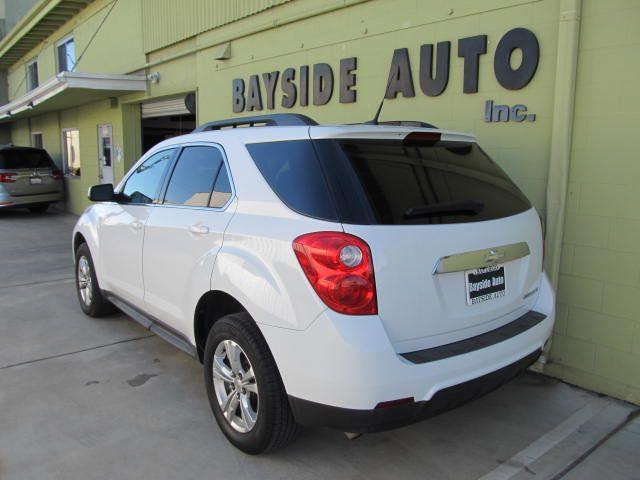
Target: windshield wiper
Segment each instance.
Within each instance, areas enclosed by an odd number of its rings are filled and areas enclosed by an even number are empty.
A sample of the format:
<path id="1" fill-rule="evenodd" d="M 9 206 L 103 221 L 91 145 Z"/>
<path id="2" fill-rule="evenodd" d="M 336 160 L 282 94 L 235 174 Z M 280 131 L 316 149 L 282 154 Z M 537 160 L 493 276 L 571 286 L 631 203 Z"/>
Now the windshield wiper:
<path id="1" fill-rule="evenodd" d="M 404 218 L 412 218 L 447 215 L 462 215 L 473 216 L 478 214 L 484 209 L 484 202 L 472 200 L 461 200 L 463 201 L 449 202 L 445 202 L 429 205 L 423 205 L 411 207 L 405 211 Z"/>

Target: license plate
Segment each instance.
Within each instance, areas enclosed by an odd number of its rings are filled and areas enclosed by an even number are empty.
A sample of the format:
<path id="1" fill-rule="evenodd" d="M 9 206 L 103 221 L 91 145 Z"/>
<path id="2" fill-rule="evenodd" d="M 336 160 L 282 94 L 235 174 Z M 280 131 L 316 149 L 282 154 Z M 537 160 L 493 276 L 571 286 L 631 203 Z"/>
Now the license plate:
<path id="1" fill-rule="evenodd" d="M 468 305 L 475 305 L 486 301 L 505 296 L 505 287 L 506 287 L 504 266 L 500 265 L 495 265 L 487 267 L 471 270 L 465 272 L 466 282 L 466 297 Z"/>
<path id="2" fill-rule="evenodd" d="M 42 184 L 42 178 L 38 177 L 32 177 L 29 179 L 29 183 L 32 185 L 38 184 Z"/>

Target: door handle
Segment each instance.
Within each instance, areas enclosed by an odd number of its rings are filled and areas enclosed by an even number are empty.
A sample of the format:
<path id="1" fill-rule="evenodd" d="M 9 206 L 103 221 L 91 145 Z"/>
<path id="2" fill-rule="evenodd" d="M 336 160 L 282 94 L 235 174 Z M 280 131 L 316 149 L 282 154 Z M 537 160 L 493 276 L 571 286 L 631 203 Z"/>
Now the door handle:
<path id="1" fill-rule="evenodd" d="M 130 225 L 134 230 L 138 230 L 142 229 L 143 225 L 143 223 L 138 220 L 133 220 Z"/>
<path id="2" fill-rule="evenodd" d="M 197 235 L 205 235 L 209 233 L 209 227 L 205 225 L 198 224 L 194 224 L 189 227 L 190 234 L 191 233 Z"/>

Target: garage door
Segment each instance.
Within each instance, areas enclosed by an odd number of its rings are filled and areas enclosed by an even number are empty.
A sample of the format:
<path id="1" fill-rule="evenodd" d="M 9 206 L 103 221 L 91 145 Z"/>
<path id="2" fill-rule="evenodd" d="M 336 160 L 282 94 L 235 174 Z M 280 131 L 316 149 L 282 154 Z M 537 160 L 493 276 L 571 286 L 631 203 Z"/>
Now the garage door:
<path id="1" fill-rule="evenodd" d="M 141 104 L 141 114 L 142 118 L 149 118 L 169 116 L 180 115 L 189 115 L 191 114 L 185 105 L 185 96 L 181 96 L 168 99 L 157 100 L 146 102 Z"/>

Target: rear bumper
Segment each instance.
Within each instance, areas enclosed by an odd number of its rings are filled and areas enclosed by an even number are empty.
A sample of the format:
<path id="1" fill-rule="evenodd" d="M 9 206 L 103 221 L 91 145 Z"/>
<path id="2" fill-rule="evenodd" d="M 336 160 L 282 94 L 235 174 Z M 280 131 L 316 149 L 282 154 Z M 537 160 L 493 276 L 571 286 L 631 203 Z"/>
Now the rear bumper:
<path id="1" fill-rule="evenodd" d="M 422 362 L 412 361 L 394 348 L 378 316 L 345 316 L 326 309 L 304 332 L 259 324 L 278 366 L 284 385 L 300 423 L 320 424 L 353 431 L 369 431 L 385 428 L 389 425 L 407 423 L 441 410 L 441 402 L 454 407 L 458 402 L 451 397 L 459 396 L 459 402 L 467 401 L 469 396 L 464 390 L 484 392 L 490 390 L 530 364 L 539 353 L 551 334 L 555 316 L 554 296 L 548 280 L 545 275 L 540 284 L 538 297 L 531 309 L 545 317 L 501 341 L 485 343 L 479 347 L 439 359 Z M 372 412 L 379 403 L 411 398 L 412 404 L 395 407 L 387 412 Z M 342 419 L 346 416 L 356 423 L 350 424 Z"/>
<path id="2" fill-rule="evenodd" d="M 15 207 L 21 207 L 39 204 L 53 203 L 63 199 L 63 191 L 58 191 L 56 192 L 33 195 L 12 196 L 4 192 L 0 192 L 0 208 Z"/>
<path id="3" fill-rule="evenodd" d="M 455 408 L 484 395 L 496 389 L 519 374 L 536 361 L 540 354 L 541 350 L 537 350 L 523 358 L 498 370 L 474 379 L 440 390 L 429 401 L 410 402 L 405 404 L 365 410 L 342 408 L 318 403 L 289 396 L 289 402 L 292 408 L 294 416 L 299 424 L 310 427 L 317 426 L 327 427 L 354 433 L 369 433 L 387 430 L 407 425 Z"/>

